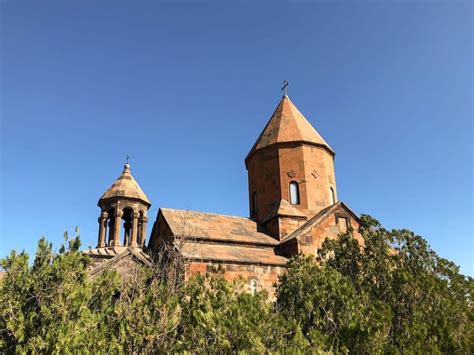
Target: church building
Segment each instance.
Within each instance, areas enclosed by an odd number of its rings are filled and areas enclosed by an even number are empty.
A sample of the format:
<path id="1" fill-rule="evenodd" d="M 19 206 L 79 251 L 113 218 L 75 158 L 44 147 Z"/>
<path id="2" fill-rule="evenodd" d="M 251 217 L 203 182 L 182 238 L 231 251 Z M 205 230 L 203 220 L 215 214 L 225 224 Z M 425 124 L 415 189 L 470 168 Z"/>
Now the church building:
<path id="1" fill-rule="evenodd" d="M 362 242 L 358 229 L 360 220 L 344 202 L 338 200 L 334 164 L 335 152 L 285 94 L 245 159 L 245 164 L 248 174 L 249 217 L 244 217 L 160 207 L 147 244 L 148 210 L 152 204 L 131 174 L 130 165 L 126 164 L 121 175 L 99 200 L 98 205 L 101 209 L 97 248 L 84 251 L 93 259 L 91 273 L 95 275 L 105 268 L 112 267 L 125 274 L 137 264 L 152 265 L 150 253 L 159 250 L 167 243 L 176 247 L 187 262 L 185 278 L 197 273 L 204 274 L 220 270 L 229 281 L 241 277 L 246 281 L 250 291 L 265 289 L 271 293 L 289 258 L 300 253 L 315 255 L 326 238 L 334 238 L 352 228 L 356 239 Z"/>

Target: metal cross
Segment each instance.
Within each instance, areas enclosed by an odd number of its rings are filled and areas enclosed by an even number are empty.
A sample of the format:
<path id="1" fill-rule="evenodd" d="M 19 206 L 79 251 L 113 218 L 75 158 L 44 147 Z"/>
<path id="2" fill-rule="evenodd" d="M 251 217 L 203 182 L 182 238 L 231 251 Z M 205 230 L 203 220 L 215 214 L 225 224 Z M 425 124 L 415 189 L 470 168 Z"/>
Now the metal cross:
<path id="1" fill-rule="evenodd" d="M 283 86 L 281 90 L 283 91 L 285 97 L 286 96 L 288 95 L 288 86 L 289 84 L 287 80 L 284 80 L 283 82 Z"/>
<path id="2" fill-rule="evenodd" d="M 128 154 L 127 153 L 126 160 L 126 164 L 130 163 L 129 162 L 129 158 L 130 158 Z"/>

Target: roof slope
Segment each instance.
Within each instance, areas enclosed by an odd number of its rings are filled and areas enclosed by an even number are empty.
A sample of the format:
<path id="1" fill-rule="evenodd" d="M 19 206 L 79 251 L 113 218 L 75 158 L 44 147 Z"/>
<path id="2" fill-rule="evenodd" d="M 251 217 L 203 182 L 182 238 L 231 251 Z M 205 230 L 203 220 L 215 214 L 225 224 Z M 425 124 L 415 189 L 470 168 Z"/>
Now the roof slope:
<path id="1" fill-rule="evenodd" d="M 245 244 L 274 246 L 278 244 L 277 240 L 263 233 L 258 232 L 256 222 L 244 217 L 222 215 L 218 214 L 173 209 L 161 208 L 160 211 L 174 235 L 188 237 L 201 240 L 210 240 L 218 242 L 225 242 Z"/>
<path id="2" fill-rule="evenodd" d="M 305 142 L 325 146 L 328 150 L 334 154 L 333 150 L 302 114 L 288 97 L 284 95 L 272 116 L 249 153 L 247 158 L 255 151 L 277 143 L 290 142 Z"/>
<path id="3" fill-rule="evenodd" d="M 358 221 L 360 221 L 359 217 L 347 206 L 341 201 L 339 201 L 332 205 L 327 207 L 320 211 L 303 224 L 292 233 L 290 234 L 280 242 L 282 244 L 288 241 L 298 237 L 298 236 L 303 235 L 312 227 L 319 224 L 327 215 L 331 214 L 331 212 L 335 210 L 340 206 L 342 207 Z"/>
<path id="4" fill-rule="evenodd" d="M 107 191 L 102 195 L 99 201 L 110 198 L 118 197 L 122 197 L 138 199 L 150 205 L 151 205 L 150 201 L 131 174 L 130 166 L 129 163 L 125 164 L 123 172 Z"/>
<path id="5" fill-rule="evenodd" d="M 111 268 L 122 260 L 126 258 L 130 258 L 137 263 L 151 267 L 153 264 L 151 259 L 143 250 L 138 248 L 122 247 L 115 247 L 113 248 L 100 248 L 84 250 L 82 254 L 89 256 L 93 258 L 104 258 L 106 261 L 101 262 L 94 266 L 94 264 L 90 271 L 90 275 L 93 276 L 99 273 L 108 268 Z"/>
<path id="6" fill-rule="evenodd" d="M 189 259 L 205 261 L 219 261 L 239 263 L 245 263 L 267 265 L 285 265 L 288 259 L 282 256 L 276 255 L 273 247 L 259 247 L 243 245 L 231 245 L 222 243 L 196 242 L 191 241 L 183 244 L 180 248 L 184 257 Z"/>
<path id="7" fill-rule="evenodd" d="M 306 216 L 300 211 L 294 207 L 287 201 L 283 199 L 276 203 L 275 203 L 272 209 L 269 213 L 262 221 L 262 223 L 264 223 L 268 221 L 277 216 L 293 217 L 294 218 L 306 219 Z"/>

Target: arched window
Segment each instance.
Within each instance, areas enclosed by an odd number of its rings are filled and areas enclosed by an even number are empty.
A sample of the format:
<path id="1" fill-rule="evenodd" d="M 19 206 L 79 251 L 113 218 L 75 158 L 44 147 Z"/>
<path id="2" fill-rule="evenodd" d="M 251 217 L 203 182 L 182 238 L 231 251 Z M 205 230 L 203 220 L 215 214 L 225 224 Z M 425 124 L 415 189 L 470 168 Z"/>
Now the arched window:
<path id="1" fill-rule="evenodd" d="M 294 182 L 290 182 L 289 188 L 290 198 L 290 203 L 293 205 L 299 205 L 300 203 L 299 187 L 298 183 L 293 181 Z"/>
<path id="2" fill-rule="evenodd" d="M 250 290 L 252 295 L 255 295 L 257 291 L 257 280 L 253 279 L 250 283 Z"/>
<path id="3" fill-rule="evenodd" d="M 335 197 L 335 193 L 333 188 L 331 186 L 330 189 L 330 199 L 331 205 L 335 203 L 336 202 Z"/>
<path id="4" fill-rule="evenodd" d="M 252 194 L 252 212 L 251 210 L 252 216 L 256 216 L 257 212 L 257 193 L 255 190 Z"/>

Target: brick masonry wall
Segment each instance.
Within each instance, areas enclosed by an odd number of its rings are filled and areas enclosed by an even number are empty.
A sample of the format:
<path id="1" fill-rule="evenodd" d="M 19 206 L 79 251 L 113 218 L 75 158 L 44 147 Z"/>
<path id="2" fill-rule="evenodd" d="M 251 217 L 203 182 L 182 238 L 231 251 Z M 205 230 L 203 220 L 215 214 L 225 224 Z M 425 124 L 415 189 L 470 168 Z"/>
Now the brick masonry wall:
<path id="1" fill-rule="evenodd" d="M 339 234 L 348 230 L 345 224 L 347 220 L 348 225 L 352 226 L 354 233 L 354 237 L 358 240 L 360 245 L 363 246 L 363 240 L 358 231 L 359 225 L 357 221 L 341 207 L 341 208 L 328 216 L 319 224 L 303 235 L 297 238 L 298 244 L 298 253 L 309 254 L 315 254 L 322 245 L 326 238 L 336 239 Z"/>
<path id="2" fill-rule="evenodd" d="M 249 200 L 251 204 L 253 191 L 257 192 L 258 213 L 255 220 L 260 221 L 268 215 L 273 204 L 283 199 L 290 202 L 289 185 L 293 180 L 299 184 L 300 204 L 293 206 L 309 217 L 332 204 L 330 188 L 334 190 L 335 201 L 337 201 L 337 193 L 334 168 L 334 160 L 332 154 L 322 147 L 318 147 L 300 143 L 287 143 L 276 146 L 272 146 L 255 152 L 247 161 L 249 185 Z"/>
<path id="3" fill-rule="evenodd" d="M 250 293 L 252 290 L 252 281 L 255 280 L 256 282 L 257 291 L 265 290 L 268 292 L 270 299 L 274 299 L 275 288 L 274 287 L 278 281 L 278 276 L 286 269 L 281 266 L 249 265 L 245 264 L 222 263 L 198 261 L 190 261 L 186 274 L 186 280 L 193 275 L 199 274 L 203 275 L 210 274 L 214 274 L 219 272 L 223 272 L 225 277 L 228 281 L 234 281 L 242 279 L 246 288 Z"/>
<path id="4" fill-rule="evenodd" d="M 161 214 L 158 214 L 157 219 L 154 224 L 152 230 L 150 238 L 148 247 L 153 250 L 158 250 L 161 243 L 165 242 L 165 238 L 172 238 L 172 233 L 168 225 Z"/>

